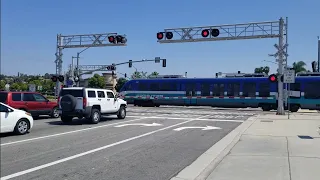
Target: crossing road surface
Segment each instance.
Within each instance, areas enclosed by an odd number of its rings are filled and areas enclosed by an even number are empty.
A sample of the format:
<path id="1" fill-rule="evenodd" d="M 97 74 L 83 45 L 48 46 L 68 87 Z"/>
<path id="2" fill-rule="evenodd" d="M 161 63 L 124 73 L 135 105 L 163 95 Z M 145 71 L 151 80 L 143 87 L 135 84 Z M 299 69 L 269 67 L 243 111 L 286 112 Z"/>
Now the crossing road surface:
<path id="1" fill-rule="evenodd" d="M 31 133 L 21 136 L 6 134 L 1 136 L 1 180 L 11 179 L 20 180 L 85 180 L 89 179 L 102 180 L 164 180 L 169 179 L 194 161 L 209 148 L 256 112 L 217 110 L 211 108 L 163 107 L 158 108 L 128 107 L 127 119 L 119 120 L 112 117 L 106 117 L 98 124 L 92 125 L 83 120 L 79 120 L 67 125 L 61 123 L 59 119 L 37 119 Z"/>

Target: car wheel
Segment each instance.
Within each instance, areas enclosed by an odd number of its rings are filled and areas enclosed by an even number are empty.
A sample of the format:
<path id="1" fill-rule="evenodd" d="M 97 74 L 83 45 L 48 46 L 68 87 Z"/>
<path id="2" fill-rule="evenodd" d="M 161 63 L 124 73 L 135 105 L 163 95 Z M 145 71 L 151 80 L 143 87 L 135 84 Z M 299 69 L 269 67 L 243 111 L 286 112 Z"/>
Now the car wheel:
<path id="1" fill-rule="evenodd" d="M 30 128 L 30 124 L 28 120 L 26 119 L 20 119 L 17 123 L 14 129 L 14 132 L 17 134 L 22 135 L 27 133 Z"/>
<path id="2" fill-rule="evenodd" d="M 94 124 L 100 123 L 99 122 L 101 118 L 101 114 L 99 110 L 97 109 L 92 109 L 90 118 L 90 122 Z"/>
<path id="3" fill-rule="evenodd" d="M 61 116 L 61 121 L 65 123 L 72 122 L 73 117 L 67 116 Z"/>
<path id="4" fill-rule="evenodd" d="M 118 117 L 120 119 L 124 119 L 126 116 L 126 110 L 124 106 L 121 106 L 118 112 L 117 118 Z"/>
<path id="5" fill-rule="evenodd" d="M 56 107 L 54 108 L 53 108 L 52 112 L 50 116 L 52 117 L 50 118 L 58 118 L 60 116 L 58 110 L 58 108 Z"/>

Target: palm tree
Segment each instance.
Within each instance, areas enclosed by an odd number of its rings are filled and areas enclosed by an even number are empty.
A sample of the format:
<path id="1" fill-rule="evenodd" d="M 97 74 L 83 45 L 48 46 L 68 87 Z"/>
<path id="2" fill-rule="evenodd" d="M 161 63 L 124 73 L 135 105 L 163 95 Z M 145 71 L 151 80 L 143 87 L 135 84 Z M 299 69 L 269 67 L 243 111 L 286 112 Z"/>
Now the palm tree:
<path id="1" fill-rule="evenodd" d="M 152 73 L 148 75 L 148 78 L 152 76 L 158 76 L 159 74 L 159 73 L 155 71 L 153 72 Z"/>
<path id="2" fill-rule="evenodd" d="M 298 61 L 300 62 L 294 62 L 293 64 L 293 68 L 295 71 L 295 73 L 304 72 L 306 72 L 307 71 L 305 67 L 306 65 L 306 63 L 302 61 Z"/>

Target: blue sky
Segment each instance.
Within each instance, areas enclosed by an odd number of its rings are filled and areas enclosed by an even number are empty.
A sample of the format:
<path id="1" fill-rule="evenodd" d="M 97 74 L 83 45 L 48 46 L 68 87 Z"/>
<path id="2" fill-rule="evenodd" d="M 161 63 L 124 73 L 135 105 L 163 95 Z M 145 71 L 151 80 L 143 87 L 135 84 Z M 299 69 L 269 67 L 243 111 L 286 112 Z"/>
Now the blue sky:
<path id="1" fill-rule="evenodd" d="M 270 0 L 266 1 L 250 0 L 234 1 L 236 0 L 222 1 L 204 0 L 200 1 L 192 0 L 119 0 L 115 1 L 107 0 L 1 0 L 1 73 L 8 74 L 15 74 L 19 72 L 33 74 L 55 73 L 55 55 L 56 35 L 60 33 L 65 35 L 72 34 L 80 34 L 114 32 L 126 34 L 128 38 L 128 47 L 109 47 L 91 48 L 82 53 L 80 64 L 106 64 L 117 63 L 131 60 L 151 59 L 157 56 L 167 59 L 167 68 L 162 68 L 161 64 L 149 63 L 133 64 L 139 71 L 157 71 L 161 74 L 183 74 L 188 71 L 188 77 L 212 77 L 217 72 L 252 72 L 255 67 L 269 65 L 272 71 L 276 71 L 276 65 L 262 60 L 275 61 L 267 55 L 276 51 L 273 45 L 279 41 L 275 39 L 246 40 L 194 43 L 168 44 L 157 44 L 156 33 L 166 28 L 242 23 L 278 20 L 281 17 L 289 17 L 289 63 L 302 60 L 308 63 L 309 68 L 312 61 L 317 59 L 317 37 L 320 33 L 320 0 Z M 71 57 L 83 49 L 65 49 L 63 57 L 63 67 L 65 71 L 71 62 Z M 125 65 L 118 67 L 118 72 L 131 74 L 134 70 Z"/>

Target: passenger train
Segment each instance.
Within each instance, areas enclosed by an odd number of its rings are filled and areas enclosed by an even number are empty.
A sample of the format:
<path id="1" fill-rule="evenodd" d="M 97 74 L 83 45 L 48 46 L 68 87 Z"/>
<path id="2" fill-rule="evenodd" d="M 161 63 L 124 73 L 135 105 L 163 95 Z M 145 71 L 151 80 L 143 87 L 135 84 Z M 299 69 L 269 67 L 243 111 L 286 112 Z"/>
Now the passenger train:
<path id="1" fill-rule="evenodd" d="M 144 79 L 137 79 L 128 81 L 121 89 L 119 93 L 120 98 L 125 99 L 129 104 L 133 104 L 136 106 L 154 106 L 158 107 L 162 105 L 193 106 L 206 106 L 230 108 L 244 108 L 249 107 L 256 108 L 260 107 L 264 111 L 277 110 L 277 102 L 278 82 L 271 82 L 268 77 L 254 76 L 246 77 L 245 75 L 241 77 L 209 78 L 166 78 Z M 291 112 L 296 112 L 300 109 L 320 110 L 320 74 L 316 75 L 308 76 L 305 74 L 303 75 L 297 76 L 294 84 L 290 84 L 290 97 L 289 101 Z M 288 107 L 285 103 L 285 110 Z M 285 84 L 283 88 L 287 88 Z"/>

